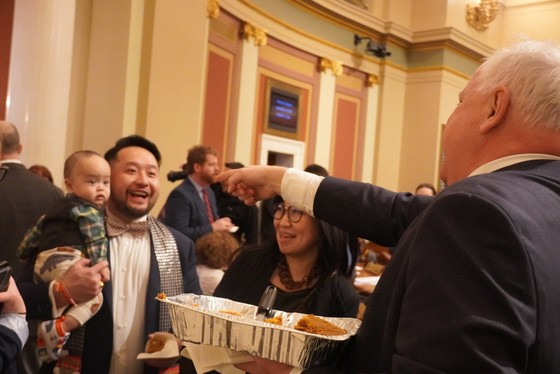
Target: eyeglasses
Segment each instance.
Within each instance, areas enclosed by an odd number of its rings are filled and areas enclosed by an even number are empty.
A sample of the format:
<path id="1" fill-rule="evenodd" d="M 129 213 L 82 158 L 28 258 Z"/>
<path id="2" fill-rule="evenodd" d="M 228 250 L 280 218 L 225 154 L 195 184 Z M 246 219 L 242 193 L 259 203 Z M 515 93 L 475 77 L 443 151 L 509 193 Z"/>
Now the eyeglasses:
<path id="1" fill-rule="evenodd" d="M 277 204 L 274 208 L 274 219 L 280 220 L 284 215 L 286 211 L 289 222 L 295 223 L 299 222 L 304 214 L 305 213 L 301 210 L 297 209 L 293 206 L 286 207 L 282 204 Z"/>
<path id="2" fill-rule="evenodd" d="M 0 181 L 2 181 L 7 173 L 9 169 L 9 167 L 5 165 L 0 165 Z"/>

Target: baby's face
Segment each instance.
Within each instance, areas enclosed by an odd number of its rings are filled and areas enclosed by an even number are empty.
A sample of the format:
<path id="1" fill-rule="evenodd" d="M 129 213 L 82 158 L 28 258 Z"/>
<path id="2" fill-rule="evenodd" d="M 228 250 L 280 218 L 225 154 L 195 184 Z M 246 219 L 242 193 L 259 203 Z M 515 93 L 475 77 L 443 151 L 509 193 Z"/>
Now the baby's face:
<path id="1" fill-rule="evenodd" d="M 102 208 L 105 204 L 110 195 L 110 176 L 111 174 L 110 167 L 106 160 L 99 156 L 95 155 L 94 156 L 86 157 L 78 161 L 73 169 L 67 185 L 69 192 L 73 193 L 77 196 L 90 202 Z"/>

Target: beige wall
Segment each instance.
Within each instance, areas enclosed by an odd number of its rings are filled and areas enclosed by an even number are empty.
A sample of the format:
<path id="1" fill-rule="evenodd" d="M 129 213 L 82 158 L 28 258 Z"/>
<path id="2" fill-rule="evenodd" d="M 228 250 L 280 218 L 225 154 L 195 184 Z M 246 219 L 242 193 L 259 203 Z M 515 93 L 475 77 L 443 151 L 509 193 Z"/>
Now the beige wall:
<path id="1" fill-rule="evenodd" d="M 165 174 L 183 161 L 188 148 L 201 140 L 209 25 L 207 1 L 157 0 L 75 0 L 74 19 L 70 23 L 65 12 L 41 12 L 46 3 L 23 0 L 15 4 L 21 8 L 15 19 L 9 93 L 13 101 L 6 117 L 22 127 L 25 164 L 46 163 L 55 170 L 60 170 L 65 157 L 78 148 L 90 148 L 103 153 L 120 136 L 136 133 L 147 136 L 158 144 L 163 154 L 161 205 L 173 185 L 166 181 Z M 503 0 L 500 4 L 500 13 L 486 31 L 478 31 L 469 26 L 465 19 L 466 0 L 392 0 L 366 1 L 370 10 L 362 10 L 339 0 L 315 0 L 322 6 L 313 12 L 297 0 L 286 2 L 272 2 L 268 0 L 222 0 L 219 5 L 239 20 L 249 22 L 281 41 L 319 57 L 328 59 L 377 77 L 380 82 L 373 88 L 368 109 L 367 148 L 365 154 L 371 158 L 363 162 L 365 180 L 398 190 L 411 190 L 418 181 L 437 181 L 441 126 L 455 106 L 457 94 L 483 55 L 507 43 L 511 34 L 522 33 L 534 38 L 559 40 L 560 1 Z M 252 109 L 256 100 L 255 80 L 250 69 L 241 69 L 244 75 L 239 92 L 244 93 L 237 117 L 246 129 L 253 113 L 242 112 L 244 108 Z M 363 45 L 353 46 L 353 34 L 369 35 L 376 39 L 387 39 L 392 55 L 384 61 L 363 53 Z M 50 45 L 44 33 L 34 32 L 36 24 L 50 24 L 59 35 L 71 35 Z M 248 138 L 238 133 L 232 154 L 246 156 Z M 30 59 L 20 52 L 24 45 L 41 45 L 42 58 Z M 53 76 L 53 65 L 58 77 L 57 84 L 38 86 L 36 82 L 17 78 L 37 76 L 42 82 Z M 259 47 L 251 46 L 243 55 L 254 64 L 259 55 Z M 45 64 L 56 59 L 60 50 L 70 52 L 63 64 Z M 323 87 L 313 94 L 329 97 L 331 88 Z M 63 80 L 70 82 L 58 95 Z M 321 152 L 330 147 L 318 147 L 316 151 Z"/>

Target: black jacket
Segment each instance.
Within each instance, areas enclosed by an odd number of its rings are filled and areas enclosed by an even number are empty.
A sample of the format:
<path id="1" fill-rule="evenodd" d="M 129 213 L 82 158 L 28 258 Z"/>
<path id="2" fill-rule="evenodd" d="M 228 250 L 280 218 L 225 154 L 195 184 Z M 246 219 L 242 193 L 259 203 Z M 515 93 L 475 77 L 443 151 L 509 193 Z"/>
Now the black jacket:
<path id="1" fill-rule="evenodd" d="M 263 292 L 270 283 L 271 275 L 278 262 L 272 251 L 264 249 L 241 251 L 224 275 L 222 280 L 214 292 L 214 296 L 227 298 L 236 301 L 254 305 L 258 305 Z M 274 304 L 274 309 L 289 312 L 298 312 L 330 317 L 356 317 L 359 303 L 359 297 L 350 282 L 342 275 L 336 273 L 318 284 L 301 310 L 285 310 L 282 305 Z"/>

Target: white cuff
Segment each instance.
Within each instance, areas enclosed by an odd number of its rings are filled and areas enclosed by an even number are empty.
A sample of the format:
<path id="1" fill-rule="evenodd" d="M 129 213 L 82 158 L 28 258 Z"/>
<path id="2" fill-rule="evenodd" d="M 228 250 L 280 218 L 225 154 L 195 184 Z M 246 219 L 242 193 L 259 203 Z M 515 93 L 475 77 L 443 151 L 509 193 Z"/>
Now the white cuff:
<path id="1" fill-rule="evenodd" d="M 296 169 L 290 167 L 284 174 L 281 184 L 281 194 L 283 199 L 299 209 L 303 209 L 309 215 L 313 216 L 313 205 L 316 192 L 323 179 L 323 177 Z"/>
<path id="2" fill-rule="evenodd" d="M 20 340 L 22 349 L 27 340 L 29 335 L 29 331 L 28 326 L 25 315 L 23 315 L 16 313 L 7 313 L 5 314 L 0 314 L 0 324 L 10 329 L 15 332 L 18 336 Z"/>

